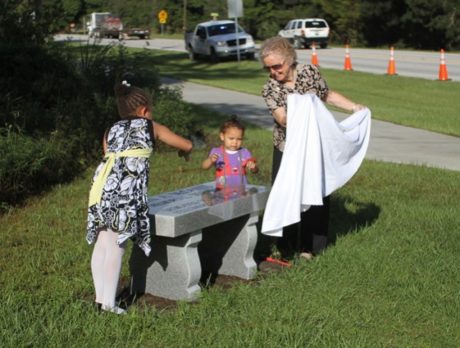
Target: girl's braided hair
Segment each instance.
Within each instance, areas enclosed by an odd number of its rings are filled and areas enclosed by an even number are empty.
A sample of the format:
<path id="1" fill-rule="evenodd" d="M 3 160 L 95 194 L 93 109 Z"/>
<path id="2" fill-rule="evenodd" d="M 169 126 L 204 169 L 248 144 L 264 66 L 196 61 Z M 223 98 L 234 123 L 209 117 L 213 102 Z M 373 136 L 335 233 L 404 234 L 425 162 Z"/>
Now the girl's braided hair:
<path id="1" fill-rule="evenodd" d="M 232 128 L 236 128 L 241 130 L 244 136 L 245 128 L 245 126 L 240 122 L 239 118 L 235 115 L 231 115 L 231 116 L 228 120 L 224 121 L 220 128 L 220 132 L 223 133 L 225 133 L 227 129 Z"/>
<path id="2" fill-rule="evenodd" d="M 122 82 L 115 85 L 114 90 L 115 93 L 118 111 L 121 118 L 127 118 L 131 116 L 135 116 L 136 112 L 139 107 L 144 107 L 151 108 L 151 101 L 150 97 L 143 89 L 136 87 L 132 86 L 125 81 Z"/>

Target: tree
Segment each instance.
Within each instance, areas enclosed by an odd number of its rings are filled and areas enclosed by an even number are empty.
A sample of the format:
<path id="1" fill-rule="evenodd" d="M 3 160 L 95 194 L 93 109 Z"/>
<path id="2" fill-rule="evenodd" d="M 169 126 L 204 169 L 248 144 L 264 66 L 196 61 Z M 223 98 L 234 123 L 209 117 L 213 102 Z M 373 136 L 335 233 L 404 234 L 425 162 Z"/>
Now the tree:
<path id="1" fill-rule="evenodd" d="M 454 48 L 458 48 L 460 44 L 460 32 L 457 9 L 460 9 L 460 0 L 454 0 L 432 1 L 426 0 L 406 0 L 406 10 L 401 19 L 401 33 L 406 44 L 412 47 L 425 49 Z"/>

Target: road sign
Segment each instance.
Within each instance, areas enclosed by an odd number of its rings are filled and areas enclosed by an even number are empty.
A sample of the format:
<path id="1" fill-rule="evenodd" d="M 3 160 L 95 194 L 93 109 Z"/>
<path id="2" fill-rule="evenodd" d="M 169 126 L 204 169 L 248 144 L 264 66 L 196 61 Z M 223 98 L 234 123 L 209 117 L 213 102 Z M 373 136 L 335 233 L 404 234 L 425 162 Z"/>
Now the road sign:
<path id="1" fill-rule="evenodd" d="M 166 10 L 162 10 L 158 13 L 158 17 L 160 24 L 164 24 L 167 22 L 168 16 L 168 12 Z"/>
<path id="2" fill-rule="evenodd" d="M 227 0 L 228 12 L 228 18 L 232 18 L 243 17 L 243 4 L 242 0 Z"/>

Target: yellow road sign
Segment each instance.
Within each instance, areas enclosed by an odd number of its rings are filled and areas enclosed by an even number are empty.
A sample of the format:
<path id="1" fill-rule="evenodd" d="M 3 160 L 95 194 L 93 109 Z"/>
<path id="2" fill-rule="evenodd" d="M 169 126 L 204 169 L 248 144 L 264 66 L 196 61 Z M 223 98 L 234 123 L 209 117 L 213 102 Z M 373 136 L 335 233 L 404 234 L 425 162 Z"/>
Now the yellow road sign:
<path id="1" fill-rule="evenodd" d="M 168 18 L 168 14 L 166 10 L 162 10 L 158 13 L 158 17 L 160 24 L 164 24 L 166 23 Z"/>

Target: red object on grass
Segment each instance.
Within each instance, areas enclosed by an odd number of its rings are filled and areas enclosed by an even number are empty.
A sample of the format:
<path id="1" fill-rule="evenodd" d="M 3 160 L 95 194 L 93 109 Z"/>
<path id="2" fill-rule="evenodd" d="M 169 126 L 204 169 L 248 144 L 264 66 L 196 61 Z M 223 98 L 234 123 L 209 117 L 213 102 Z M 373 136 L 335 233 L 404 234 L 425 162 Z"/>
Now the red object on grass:
<path id="1" fill-rule="evenodd" d="M 273 258 L 272 257 L 268 257 L 264 260 L 271 263 L 273 263 L 278 264 L 285 267 L 291 267 L 291 263 L 287 261 L 282 260 Z"/>

